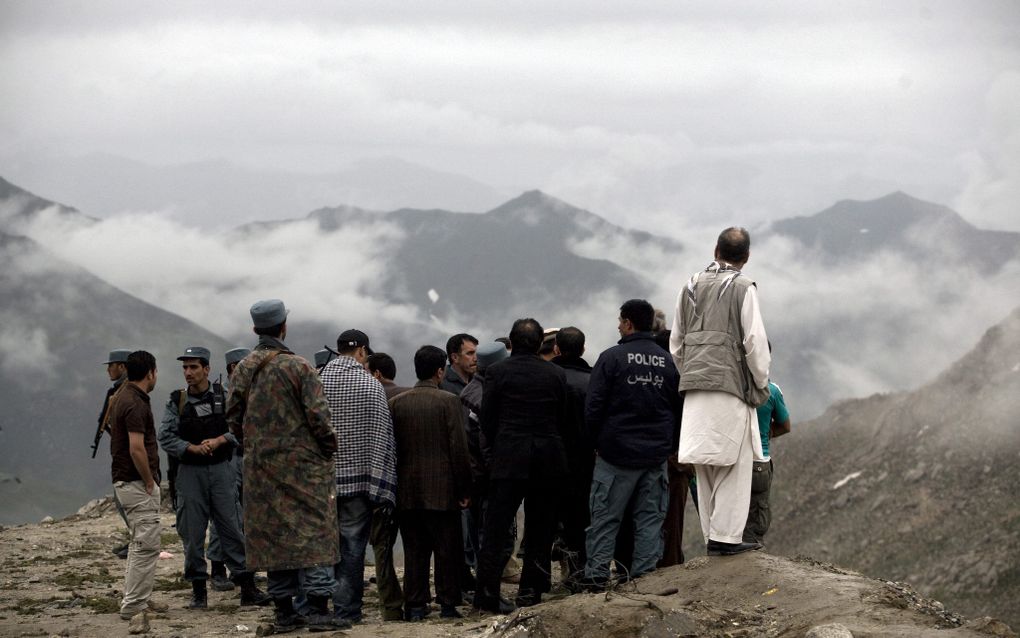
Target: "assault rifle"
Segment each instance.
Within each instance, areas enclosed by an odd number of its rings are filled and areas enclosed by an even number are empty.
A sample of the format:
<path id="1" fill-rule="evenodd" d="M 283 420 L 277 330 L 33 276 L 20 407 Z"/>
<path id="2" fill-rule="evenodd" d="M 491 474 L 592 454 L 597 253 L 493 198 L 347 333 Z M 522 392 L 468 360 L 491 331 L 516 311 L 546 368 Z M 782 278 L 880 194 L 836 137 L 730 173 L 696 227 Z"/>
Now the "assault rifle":
<path id="1" fill-rule="evenodd" d="M 91 447 L 92 453 L 90 457 L 94 459 L 98 450 L 98 446 L 104 431 L 110 432 L 110 424 L 112 408 L 115 401 L 121 391 L 127 384 L 126 378 L 108 397 L 95 434 L 93 443 Z"/>

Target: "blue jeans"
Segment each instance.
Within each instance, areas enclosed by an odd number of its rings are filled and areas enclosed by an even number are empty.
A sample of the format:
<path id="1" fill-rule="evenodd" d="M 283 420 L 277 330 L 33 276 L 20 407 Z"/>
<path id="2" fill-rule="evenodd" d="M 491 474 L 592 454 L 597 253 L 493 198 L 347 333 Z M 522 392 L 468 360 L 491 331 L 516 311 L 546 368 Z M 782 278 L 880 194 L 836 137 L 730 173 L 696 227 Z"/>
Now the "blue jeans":
<path id="1" fill-rule="evenodd" d="M 340 536 L 340 547 L 341 561 L 334 568 L 337 584 L 337 588 L 333 596 L 335 615 L 353 623 L 361 621 L 364 589 L 364 573 L 366 548 L 370 537 L 373 506 L 367 496 L 360 495 L 351 497 L 337 496 L 337 507 Z"/>
<path id="2" fill-rule="evenodd" d="M 595 465 L 590 495 L 591 523 L 587 531 L 586 546 L 588 556 L 585 571 L 586 578 L 607 579 L 621 522 L 629 504 L 631 504 L 634 524 L 634 552 L 629 577 L 634 578 L 653 570 L 663 551 L 662 529 L 668 505 L 668 481 L 665 462 L 649 468 L 626 468 L 613 465 L 598 456 Z"/>

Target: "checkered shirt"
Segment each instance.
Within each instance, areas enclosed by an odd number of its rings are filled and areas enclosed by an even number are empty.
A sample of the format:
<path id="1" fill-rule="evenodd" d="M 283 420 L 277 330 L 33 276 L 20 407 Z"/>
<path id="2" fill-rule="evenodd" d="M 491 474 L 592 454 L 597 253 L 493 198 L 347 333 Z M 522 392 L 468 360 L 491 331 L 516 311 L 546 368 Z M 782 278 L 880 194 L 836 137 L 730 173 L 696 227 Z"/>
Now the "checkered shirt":
<path id="1" fill-rule="evenodd" d="M 379 382 L 352 357 L 341 356 L 327 363 L 321 373 L 323 388 L 330 407 L 331 424 L 337 437 L 338 449 L 334 457 L 337 496 L 367 495 L 373 502 L 395 504 L 396 478 L 396 455 L 392 421 L 384 389 Z"/>

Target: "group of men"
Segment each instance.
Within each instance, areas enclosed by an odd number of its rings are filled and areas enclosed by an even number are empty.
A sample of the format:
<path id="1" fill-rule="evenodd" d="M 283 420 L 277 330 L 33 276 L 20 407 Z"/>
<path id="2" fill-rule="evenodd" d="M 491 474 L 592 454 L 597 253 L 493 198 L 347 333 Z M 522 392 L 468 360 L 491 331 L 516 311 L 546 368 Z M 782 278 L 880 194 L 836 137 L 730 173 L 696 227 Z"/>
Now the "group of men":
<path id="1" fill-rule="evenodd" d="M 708 555 L 731 555 L 759 548 L 768 525 L 769 437 L 789 431 L 789 417 L 777 386 L 768 381 L 770 354 L 754 283 L 740 271 L 749 258 L 750 238 L 745 229 L 728 228 L 718 238 L 713 262 L 680 290 L 671 331 L 656 325 L 656 311 L 646 300 L 630 299 L 619 308 L 619 343 L 602 353 L 592 368 L 583 358 L 586 335 L 575 326 L 548 332 L 533 318 L 515 320 L 507 337 L 486 344 L 463 332 L 448 339 L 445 350 L 427 344 L 414 353 L 415 386 L 398 387 L 393 358 L 371 350 L 369 336 L 357 329 L 340 333 L 335 352 L 316 353 L 316 368 L 286 347 L 288 311 L 281 300 L 258 301 L 250 310 L 257 347 L 227 352 L 229 390 L 208 377 L 211 353 L 202 346 L 189 346 L 180 357 L 187 388 L 171 394 L 157 439 L 176 468 L 176 525 L 185 548 L 185 577 L 193 586 L 191 607 L 206 607 L 206 530 L 211 527 L 217 537 L 209 549 L 215 584 L 225 565 L 241 589 L 242 604 L 275 604 L 277 630 L 343 628 L 362 620 L 365 552 L 372 545 L 383 620 L 421 620 L 431 612 L 430 563 L 434 558 L 435 597 L 441 617 L 456 618 L 467 596 L 476 610 L 499 613 L 538 603 L 551 588 L 553 552 L 561 558 L 565 586 L 574 591 L 603 589 L 616 579 L 634 579 L 660 566 L 682 563 L 682 523 L 687 490 L 695 491 Z M 156 382 L 156 361 L 145 351 L 125 356 L 126 382 L 109 400 L 114 486 L 132 534 L 121 614 L 126 618 L 156 605 L 149 597 L 159 538 L 159 458 L 148 396 Z M 515 519 L 524 504 L 523 563 L 514 603 L 500 596 L 501 576 L 514 551 Z M 403 543 L 405 572 L 402 588 L 392 562 L 398 531 Z M 268 571 L 268 595 L 255 588 L 253 572 Z"/>

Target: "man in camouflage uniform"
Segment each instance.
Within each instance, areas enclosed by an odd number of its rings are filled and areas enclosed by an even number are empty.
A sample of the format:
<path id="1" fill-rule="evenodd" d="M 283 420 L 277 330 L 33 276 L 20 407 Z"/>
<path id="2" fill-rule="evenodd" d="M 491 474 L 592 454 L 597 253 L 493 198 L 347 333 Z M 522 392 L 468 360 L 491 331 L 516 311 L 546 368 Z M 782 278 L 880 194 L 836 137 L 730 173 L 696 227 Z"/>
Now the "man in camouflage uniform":
<path id="1" fill-rule="evenodd" d="M 268 571 L 268 591 L 275 601 L 277 634 L 307 624 L 319 629 L 337 629 L 350 624 L 336 623 L 329 613 L 328 602 L 335 584 L 331 568 L 340 560 L 332 454 L 338 449 L 320 379 L 306 360 L 293 354 L 283 342 L 287 332 L 286 318 L 288 312 L 280 299 L 255 302 L 250 311 L 259 343 L 254 352 L 239 363 L 232 376 L 227 405 L 227 423 L 244 448 L 244 519 L 246 559 L 250 569 Z M 306 621 L 295 612 L 292 598 L 299 592 L 299 571 L 303 568 L 305 592 L 314 612 Z"/>

